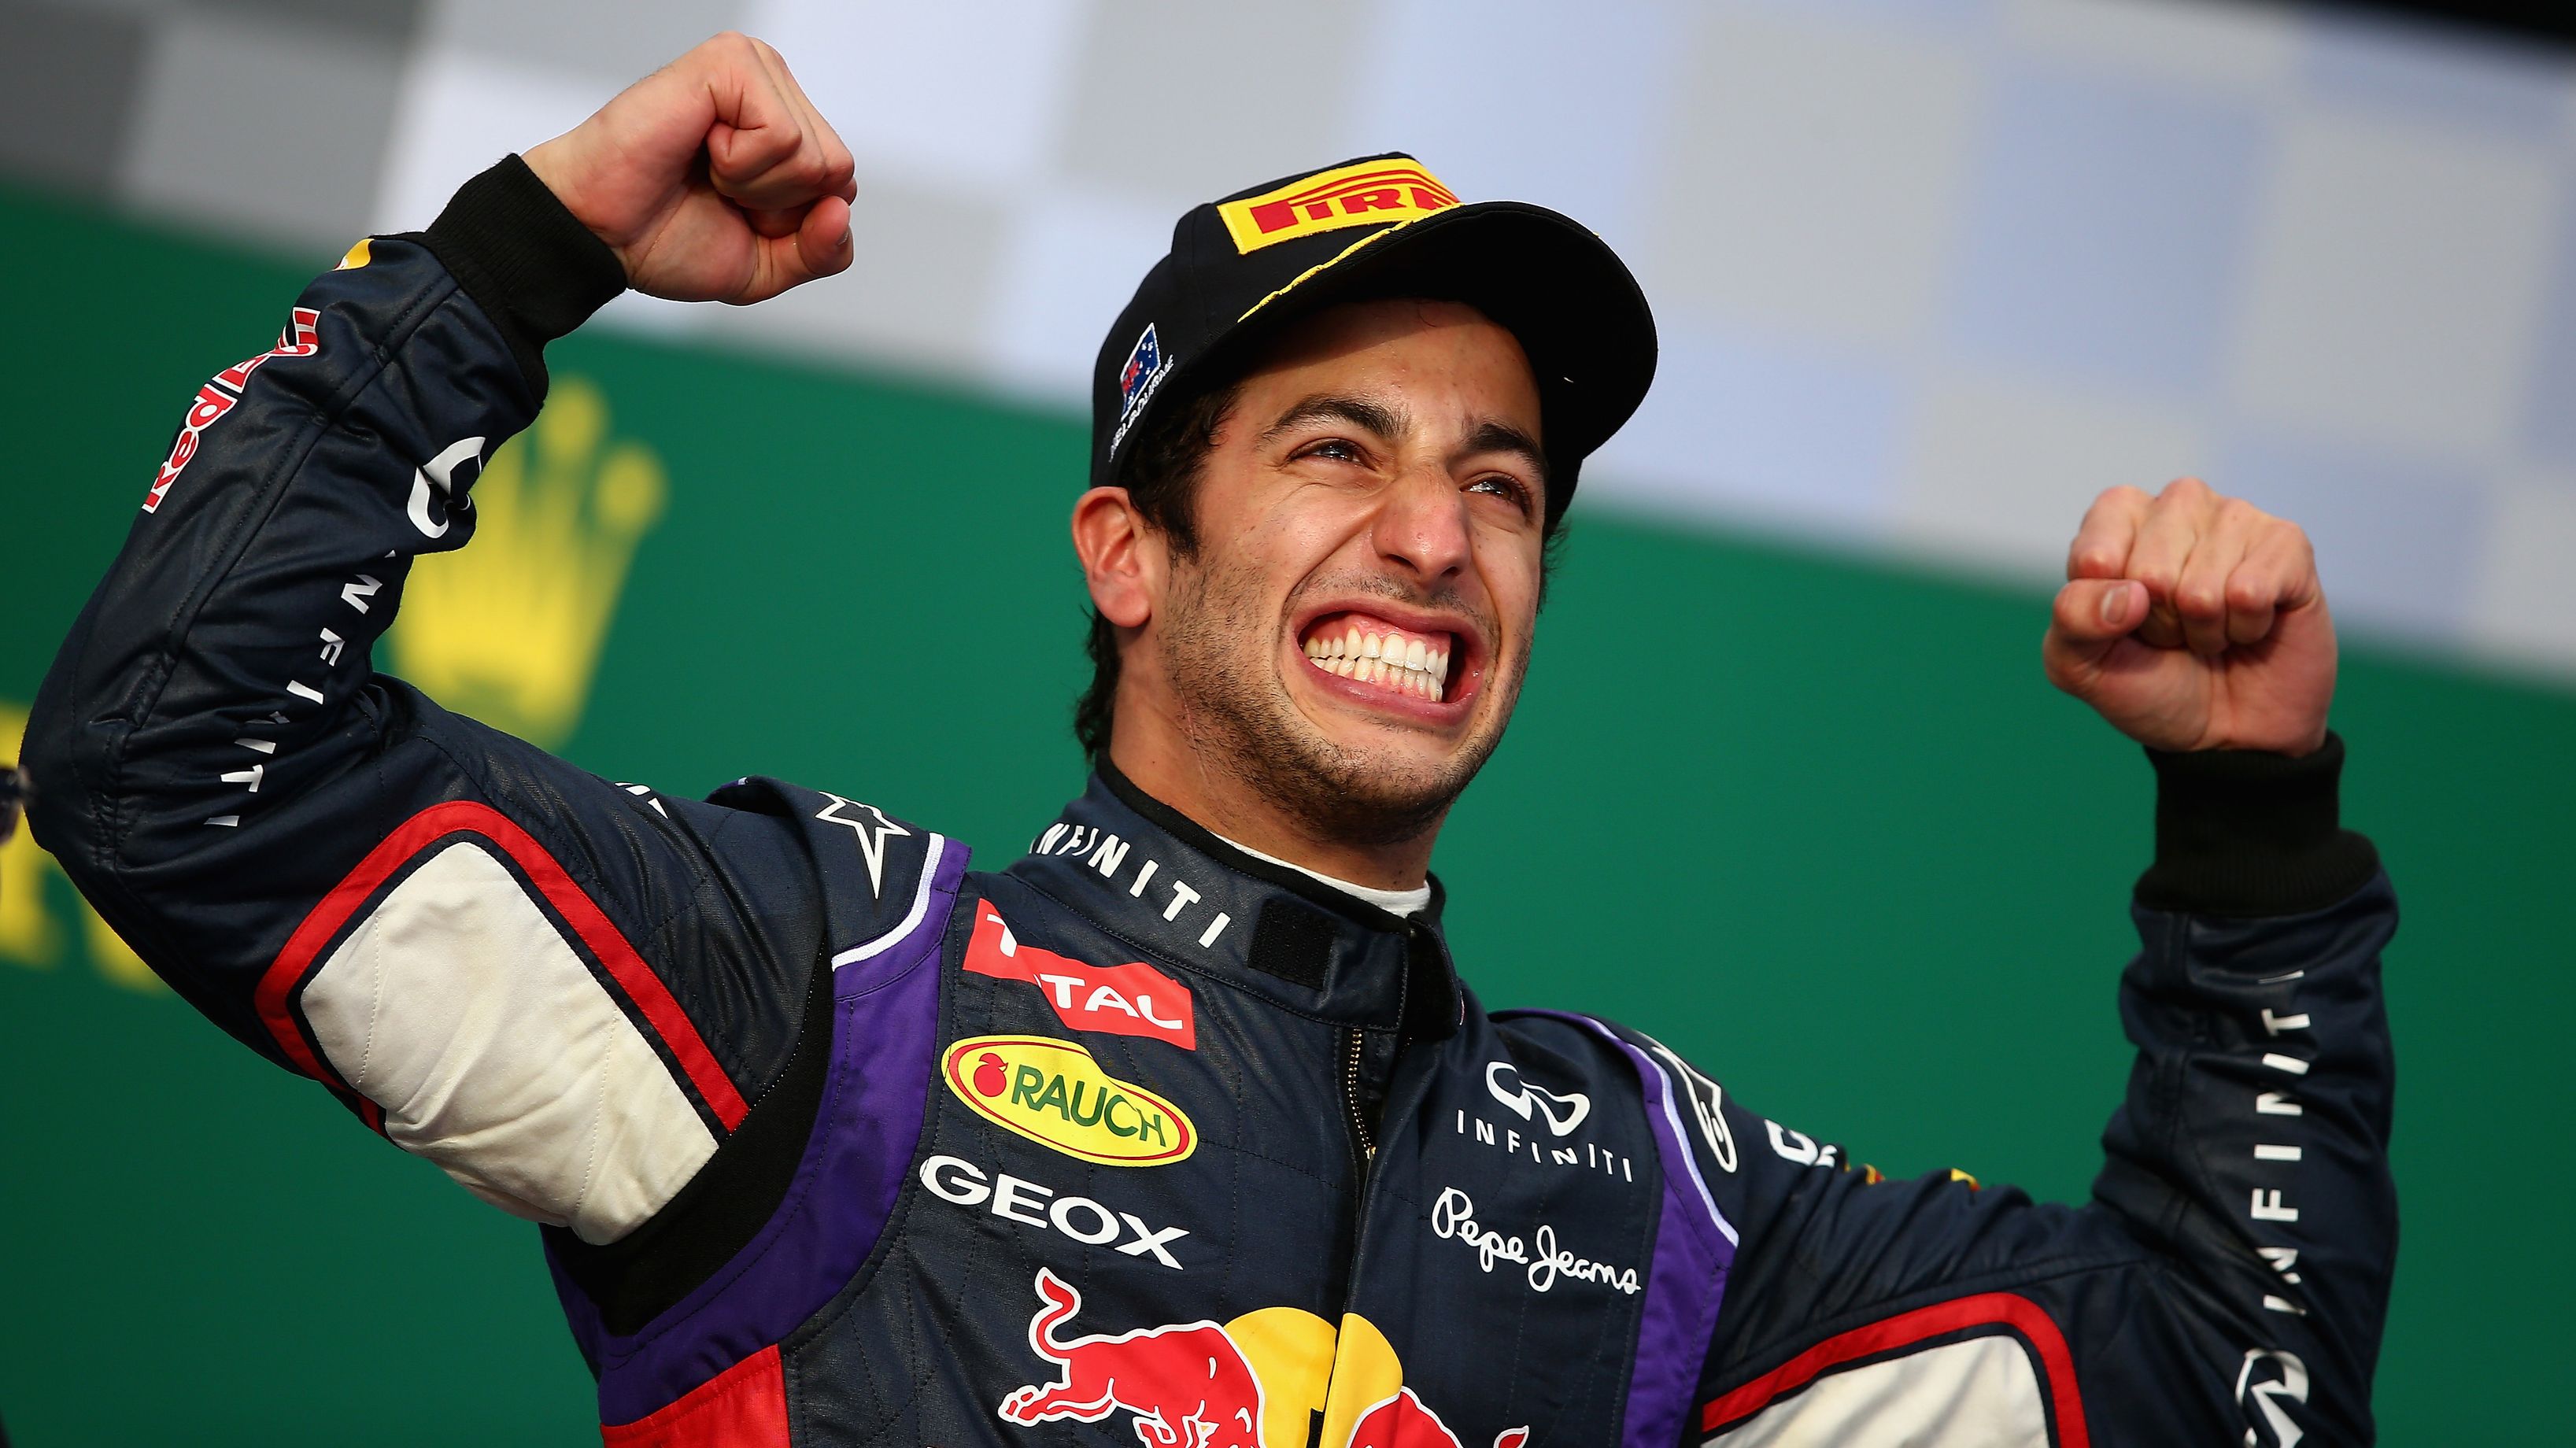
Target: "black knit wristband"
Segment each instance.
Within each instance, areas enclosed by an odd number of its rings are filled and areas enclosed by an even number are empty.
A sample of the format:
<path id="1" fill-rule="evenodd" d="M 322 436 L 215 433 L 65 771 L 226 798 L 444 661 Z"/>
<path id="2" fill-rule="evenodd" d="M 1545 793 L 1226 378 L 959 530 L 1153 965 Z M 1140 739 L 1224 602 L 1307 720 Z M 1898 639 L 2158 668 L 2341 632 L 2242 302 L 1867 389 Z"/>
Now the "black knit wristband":
<path id="1" fill-rule="evenodd" d="M 2338 781 L 2345 754 L 2342 738 L 2330 733 L 2323 747 L 2301 759 L 2257 751 L 2147 752 L 2158 778 L 2155 862 L 2136 883 L 2137 899 L 2148 908 L 2218 917 L 2248 918 L 2297 914 L 2335 904 L 2366 884 L 2379 867 L 2376 850 L 2365 837 L 2339 827 Z"/>
<path id="2" fill-rule="evenodd" d="M 426 232 L 414 236 L 434 254 L 503 333 L 535 396 L 541 400 L 548 385 L 542 346 L 574 330 L 627 286 L 624 271 L 613 250 L 576 219 L 515 153 L 465 183 Z"/>

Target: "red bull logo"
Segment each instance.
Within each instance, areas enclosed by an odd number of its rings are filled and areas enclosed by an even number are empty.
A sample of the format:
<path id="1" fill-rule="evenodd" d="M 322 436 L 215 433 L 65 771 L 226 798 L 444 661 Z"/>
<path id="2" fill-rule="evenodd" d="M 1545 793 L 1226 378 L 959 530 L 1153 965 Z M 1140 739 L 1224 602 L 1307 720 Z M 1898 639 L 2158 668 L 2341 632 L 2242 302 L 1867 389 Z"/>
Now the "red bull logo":
<path id="1" fill-rule="evenodd" d="M 1349 1441 L 1348 1448 L 1463 1448 L 1458 1437 L 1427 1407 L 1422 1404 L 1408 1387 L 1364 1413 Z M 1497 1436 L 1492 1448 L 1523 1448 L 1529 1435 L 1526 1427 L 1506 1430 Z"/>
<path id="2" fill-rule="evenodd" d="M 1024 1386 L 1005 1397 L 997 1411 L 1004 1421 L 1027 1426 L 1061 1420 L 1097 1423 L 1126 1412 L 1142 1448 L 1304 1448 L 1313 1412 L 1323 1412 L 1323 1443 L 1333 1448 L 1464 1448 L 1455 1433 L 1401 1381 L 1402 1367 L 1381 1333 L 1358 1315 L 1347 1316 L 1340 1331 L 1314 1314 L 1287 1307 L 1258 1310 L 1223 1324 L 1205 1321 L 1136 1329 L 1114 1335 L 1062 1336 L 1060 1330 L 1083 1310 L 1079 1290 L 1042 1267 L 1034 1283 L 1041 1306 L 1030 1322 L 1031 1351 L 1059 1368 L 1054 1382 Z M 1524 1426 L 1499 1434 L 1490 1448 L 1524 1448 L 1529 1434 Z"/>
<path id="3" fill-rule="evenodd" d="M 1262 1398 L 1259 1380 L 1223 1327 L 1211 1321 L 1134 1330 L 1120 1335 L 1058 1340 L 1055 1330 L 1081 1310 L 1080 1293 L 1050 1271 L 1040 1268 L 1035 1287 L 1043 1305 L 1030 1323 L 1031 1350 L 1061 1368 L 1056 1383 L 1024 1387 L 1004 1400 L 999 1413 L 1005 1421 L 1029 1425 L 1063 1418 L 1095 1423 L 1121 1410 L 1132 1414 L 1139 1442 L 1159 1448 L 1259 1448 Z"/>
<path id="4" fill-rule="evenodd" d="M 156 512 L 170 488 L 200 448 L 202 435 L 237 404 L 253 372 L 272 359 L 311 357 L 319 351 L 317 309 L 296 307 L 274 348 L 219 372 L 194 398 L 169 453 L 149 489 L 141 511 Z"/>

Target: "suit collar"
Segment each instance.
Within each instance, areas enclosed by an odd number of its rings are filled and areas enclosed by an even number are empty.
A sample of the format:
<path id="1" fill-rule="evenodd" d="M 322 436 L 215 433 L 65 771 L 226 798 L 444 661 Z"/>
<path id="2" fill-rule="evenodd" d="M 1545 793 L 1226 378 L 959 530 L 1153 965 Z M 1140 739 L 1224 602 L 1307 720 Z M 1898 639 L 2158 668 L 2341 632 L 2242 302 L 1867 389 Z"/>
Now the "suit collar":
<path id="1" fill-rule="evenodd" d="M 1462 996 L 1439 925 L 1445 891 L 1434 876 L 1431 904 L 1412 918 L 1399 917 L 1296 871 L 1247 855 L 1105 766 L 1008 872 L 1060 901 L 1115 937 L 1172 963 L 1231 982 L 1300 1012 L 1356 1027 L 1403 1028 L 1408 1035 L 1445 1038 L 1456 1026 Z"/>

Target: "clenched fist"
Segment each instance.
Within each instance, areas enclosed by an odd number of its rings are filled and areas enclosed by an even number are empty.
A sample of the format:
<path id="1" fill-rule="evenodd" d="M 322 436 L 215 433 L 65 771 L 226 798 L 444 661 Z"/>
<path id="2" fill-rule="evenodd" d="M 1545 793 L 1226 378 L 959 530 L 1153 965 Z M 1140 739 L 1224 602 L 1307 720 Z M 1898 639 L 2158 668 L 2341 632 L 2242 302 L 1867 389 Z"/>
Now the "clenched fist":
<path id="1" fill-rule="evenodd" d="M 2114 488 L 2096 498 L 2070 548 L 2067 571 L 2042 648 L 2048 677 L 2132 738 L 2164 750 L 2251 749 L 2299 756 L 2323 746 L 2337 663 L 2335 635 L 2308 539 L 2299 527 L 2184 477 L 2152 498 L 2136 488 Z"/>
<path id="2" fill-rule="evenodd" d="M 716 36 L 619 94 L 580 126 L 525 153 L 525 162 L 572 214 L 615 251 L 635 289 L 668 299 L 749 304 L 846 268 L 851 261 L 850 204 L 855 198 L 852 157 L 804 95 L 775 49 L 756 39 L 730 33 Z"/>

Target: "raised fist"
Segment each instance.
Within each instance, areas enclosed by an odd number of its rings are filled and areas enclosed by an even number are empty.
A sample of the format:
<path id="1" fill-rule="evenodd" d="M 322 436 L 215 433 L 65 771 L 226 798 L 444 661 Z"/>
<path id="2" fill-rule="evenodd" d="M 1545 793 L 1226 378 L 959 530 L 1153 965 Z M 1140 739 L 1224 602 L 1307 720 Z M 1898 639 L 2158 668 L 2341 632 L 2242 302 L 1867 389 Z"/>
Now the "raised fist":
<path id="1" fill-rule="evenodd" d="M 2048 677 L 2135 740 L 2169 751 L 2233 748 L 2302 755 L 2323 746 L 2337 663 L 2335 636 L 2309 541 L 2297 526 L 2184 477 L 2152 498 L 2137 488 L 2117 487 L 2098 496 L 2077 533 L 2042 651 Z"/>
<path id="2" fill-rule="evenodd" d="M 663 298 L 749 304 L 846 268 L 851 261 L 850 204 L 855 197 L 852 156 L 802 92 L 778 52 L 763 42 L 731 32 L 714 37 L 619 94 L 576 129 L 525 152 L 524 161 L 576 217 L 615 251 L 633 288 Z"/>

